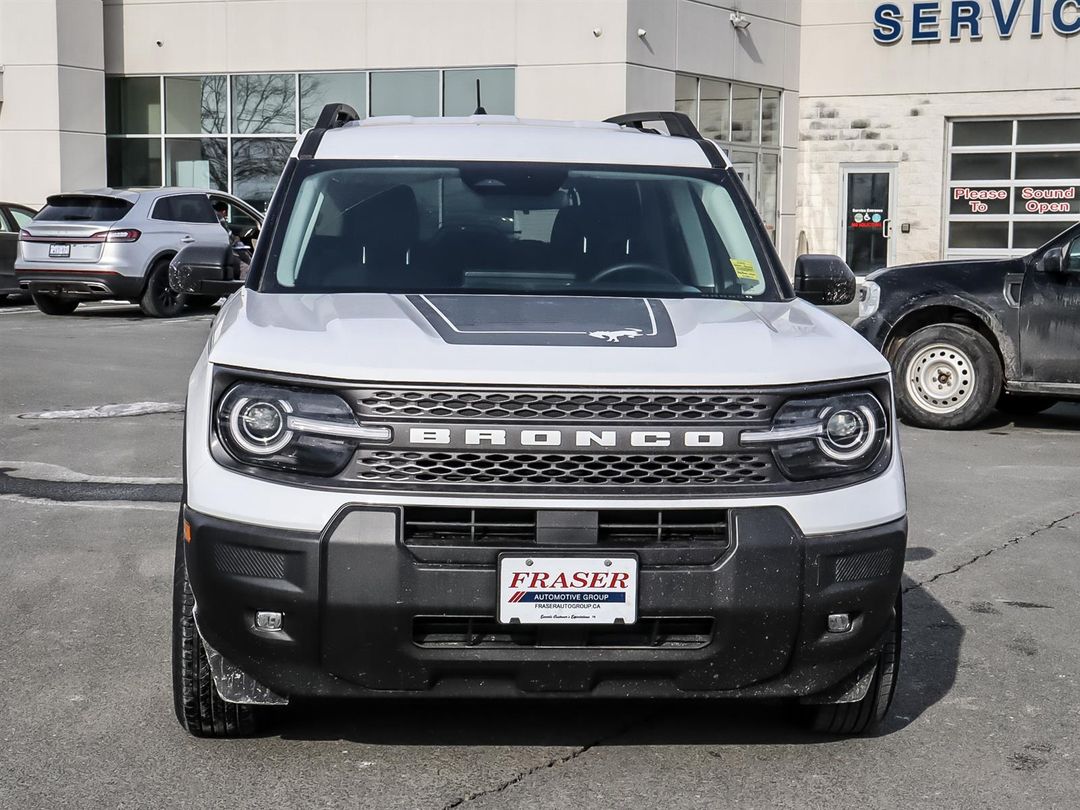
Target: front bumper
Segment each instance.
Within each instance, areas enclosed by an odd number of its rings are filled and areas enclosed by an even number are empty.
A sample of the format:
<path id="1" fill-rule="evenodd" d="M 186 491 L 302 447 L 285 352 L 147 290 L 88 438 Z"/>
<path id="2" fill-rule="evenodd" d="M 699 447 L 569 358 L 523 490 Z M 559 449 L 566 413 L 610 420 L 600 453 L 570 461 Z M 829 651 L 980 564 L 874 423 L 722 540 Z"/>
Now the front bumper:
<path id="1" fill-rule="evenodd" d="M 861 335 L 879 351 L 883 352 L 891 325 L 882 315 L 880 309 L 873 314 L 863 318 L 857 318 L 851 325 L 853 329 Z"/>
<path id="2" fill-rule="evenodd" d="M 639 643 L 592 647 L 583 628 L 528 631 L 513 645 L 484 643 L 496 612 L 496 568 L 489 560 L 464 564 L 424 561 L 402 541 L 399 509 L 358 507 L 345 509 L 320 533 L 258 527 L 185 511 L 192 537 L 184 548 L 203 638 L 230 662 L 278 694 L 290 697 L 346 697 L 380 695 L 480 696 L 807 696 L 830 689 L 861 668 L 876 652 L 894 611 L 906 546 L 906 520 L 832 535 L 805 537 L 785 510 L 777 507 L 732 508 L 728 549 L 708 564 L 640 565 L 638 624 L 688 618 L 710 631 L 699 646 L 667 647 Z M 428 644 L 418 628 L 449 617 L 484 628 L 461 643 Z M 262 609 L 284 613 L 282 631 L 263 631 L 254 627 L 254 613 Z M 838 611 L 854 614 L 853 628 L 845 634 L 828 634 L 825 617 Z M 591 555 L 586 547 L 544 548 L 545 552 Z"/>

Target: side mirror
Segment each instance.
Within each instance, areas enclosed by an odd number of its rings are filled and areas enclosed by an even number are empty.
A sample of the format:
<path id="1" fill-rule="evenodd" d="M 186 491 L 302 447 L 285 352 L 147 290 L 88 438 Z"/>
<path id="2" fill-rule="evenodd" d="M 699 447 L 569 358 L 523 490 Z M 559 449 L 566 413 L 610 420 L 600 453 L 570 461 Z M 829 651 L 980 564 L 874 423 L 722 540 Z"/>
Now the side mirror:
<path id="1" fill-rule="evenodd" d="M 1047 250 L 1039 259 L 1039 270 L 1044 273 L 1049 274 L 1061 274 L 1064 270 L 1064 253 L 1062 249 L 1058 247 L 1054 247 Z"/>
<path id="2" fill-rule="evenodd" d="M 241 288 L 245 284 L 240 278 L 240 263 L 231 247 L 192 245 L 181 250 L 172 260 L 169 267 L 169 286 L 174 292 L 198 295 L 226 296 Z"/>
<path id="3" fill-rule="evenodd" d="M 829 306 L 850 304 L 854 301 L 856 293 L 856 277 L 843 259 L 837 256 L 817 254 L 808 254 L 799 257 L 796 262 L 794 287 L 797 295 L 812 304 Z"/>

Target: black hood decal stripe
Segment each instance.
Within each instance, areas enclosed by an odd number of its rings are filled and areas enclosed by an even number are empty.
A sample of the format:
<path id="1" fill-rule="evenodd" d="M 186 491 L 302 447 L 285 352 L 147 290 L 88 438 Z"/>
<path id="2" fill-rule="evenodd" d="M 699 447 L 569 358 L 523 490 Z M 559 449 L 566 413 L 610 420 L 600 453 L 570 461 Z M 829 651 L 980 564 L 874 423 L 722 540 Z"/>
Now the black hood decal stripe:
<path id="1" fill-rule="evenodd" d="M 412 294 L 406 297 L 447 343 L 467 345 L 673 347 L 678 345 L 671 319 L 663 302 L 657 299 L 600 297 L 451 294 L 426 295 Z"/>

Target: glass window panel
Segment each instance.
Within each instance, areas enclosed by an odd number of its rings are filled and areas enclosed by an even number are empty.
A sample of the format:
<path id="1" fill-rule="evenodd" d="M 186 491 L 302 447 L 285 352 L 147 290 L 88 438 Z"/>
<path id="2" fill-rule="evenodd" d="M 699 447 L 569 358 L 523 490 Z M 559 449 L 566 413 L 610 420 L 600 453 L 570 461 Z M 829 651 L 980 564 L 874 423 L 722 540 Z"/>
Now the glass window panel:
<path id="1" fill-rule="evenodd" d="M 1012 145 L 1013 136 L 1013 121 L 986 121 L 954 122 L 952 136 L 954 146 Z"/>
<path id="2" fill-rule="evenodd" d="M 1080 118 L 1064 119 L 1019 120 L 1017 140 L 1019 144 L 1065 144 L 1080 143 Z"/>
<path id="3" fill-rule="evenodd" d="M 769 234 L 775 244 L 778 221 L 778 190 L 779 168 L 779 156 L 775 154 L 765 153 L 761 159 L 759 183 L 760 190 L 759 211 Z"/>
<path id="4" fill-rule="evenodd" d="M 703 79 L 700 82 L 700 124 L 699 129 L 704 137 L 728 142 L 730 138 L 730 85 L 726 82 Z"/>
<path id="5" fill-rule="evenodd" d="M 1075 219 L 1065 221 L 1054 221 L 1018 222 L 1014 223 L 1013 247 L 1021 249 L 1032 249 L 1040 247 L 1053 239 L 1075 223 Z"/>
<path id="6" fill-rule="evenodd" d="M 732 130 L 731 141 L 739 143 L 758 143 L 760 138 L 759 127 L 760 105 L 759 92 L 758 88 L 736 85 L 732 86 Z"/>
<path id="7" fill-rule="evenodd" d="M 294 74 L 255 74 L 251 75 L 238 75 L 231 77 L 232 120 L 234 133 L 254 134 L 291 133 L 296 132 L 296 115 L 295 102 L 296 83 Z"/>
<path id="8" fill-rule="evenodd" d="M 1008 248 L 1009 230 L 1009 222 L 953 222 L 949 224 L 949 247 L 953 249 L 991 249 L 1002 250 Z"/>
<path id="9" fill-rule="evenodd" d="M 363 119 L 366 115 L 367 74 L 363 72 L 353 73 L 319 73 L 303 74 L 299 77 L 301 130 L 313 127 L 323 107 L 328 103 L 341 102 L 351 105 Z"/>
<path id="10" fill-rule="evenodd" d="M 153 186 L 162 186 L 161 138 L 109 138 L 107 142 L 107 182 L 110 187 Z"/>
<path id="11" fill-rule="evenodd" d="M 1018 153 L 1016 157 L 1016 179 L 1042 179 L 1073 178 L 1080 177 L 1080 152 L 1045 152 L 1043 153 Z"/>
<path id="12" fill-rule="evenodd" d="M 733 151 L 728 154 L 734 170 L 739 177 L 756 207 L 758 204 L 758 155 L 754 152 L 743 152 Z"/>
<path id="13" fill-rule="evenodd" d="M 160 81 L 158 77 L 110 77 L 105 80 L 106 118 L 106 129 L 108 134 L 159 134 L 161 130 L 161 114 Z"/>
<path id="14" fill-rule="evenodd" d="M 166 134 L 226 133 L 227 129 L 227 111 L 226 76 L 165 77 L 165 96 Z"/>
<path id="15" fill-rule="evenodd" d="M 439 75 L 437 71 L 390 71 L 373 73 L 371 77 L 371 115 L 396 115 L 437 116 L 439 112 Z"/>
<path id="16" fill-rule="evenodd" d="M 1010 211 L 1011 190 L 1006 186 L 990 187 L 975 187 L 957 186 L 949 189 L 950 199 L 950 213 L 956 215 L 1007 215 Z"/>
<path id="17" fill-rule="evenodd" d="M 25 210 L 11 208 L 9 212 L 14 219 L 17 227 L 22 228 L 30 224 L 34 216 Z"/>
<path id="18" fill-rule="evenodd" d="M 165 185 L 182 186 L 221 190 L 226 190 L 228 186 L 227 141 L 221 138 L 205 139 L 165 139 Z"/>
<path id="19" fill-rule="evenodd" d="M 762 144 L 780 144 L 780 139 L 781 96 L 780 91 L 765 89 L 762 93 Z"/>
<path id="20" fill-rule="evenodd" d="M 1007 153 L 992 153 L 990 154 L 953 154 L 952 159 L 951 180 L 986 180 L 1009 179 L 1011 174 L 1011 155 Z"/>
<path id="21" fill-rule="evenodd" d="M 1064 186 L 1023 186 L 1016 189 L 1015 195 L 1014 214 L 1053 216 L 1064 214 L 1080 214 L 1080 187 L 1073 185 Z"/>
<path id="22" fill-rule="evenodd" d="M 485 69 L 483 70 L 448 70 L 444 72 L 444 99 L 443 114 L 449 116 L 471 115 L 477 107 L 476 91 L 478 79 L 480 83 L 482 105 L 488 114 L 514 115 L 515 109 L 515 73 L 513 69 Z"/>
<path id="23" fill-rule="evenodd" d="M 697 91 L 698 81 L 695 77 L 677 74 L 675 88 L 675 110 L 689 116 L 694 123 L 698 126 Z"/>
<path id="24" fill-rule="evenodd" d="M 251 138 L 238 138 L 232 140 L 232 193 L 260 210 L 265 210 L 282 170 L 295 143 L 293 139 Z"/>

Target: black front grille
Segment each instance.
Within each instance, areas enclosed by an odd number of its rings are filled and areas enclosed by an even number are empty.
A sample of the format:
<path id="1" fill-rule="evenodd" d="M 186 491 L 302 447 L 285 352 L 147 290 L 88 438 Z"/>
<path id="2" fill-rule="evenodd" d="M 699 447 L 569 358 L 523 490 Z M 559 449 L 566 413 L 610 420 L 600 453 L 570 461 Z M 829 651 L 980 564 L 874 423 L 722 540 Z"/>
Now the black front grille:
<path id="1" fill-rule="evenodd" d="M 645 420 L 709 422 L 755 422 L 769 419 L 778 403 L 777 397 L 750 392 L 685 389 L 663 390 L 594 390 L 414 388 L 386 388 L 354 391 L 359 418 L 416 421 L 450 421 L 483 420 L 499 423 L 510 421 L 538 421 Z"/>
<path id="2" fill-rule="evenodd" d="M 767 484 L 782 480 L 769 453 L 637 455 L 554 453 L 522 453 L 383 450 L 371 449 L 358 453 L 353 471 L 354 479 L 363 484 L 381 485 L 396 484 L 428 489 L 439 487 L 457 488 L 470 487 L 573 487 L 584 493 L 590 488 L 644 488 L 688 486 L 699 492 L 708 487 L 721 489 Z"/>
<path id="3" fill-rule="evenodd" d="M 643 567 L 713 565 L 729 552 L 731 545 L 728 511 L 723 509 L 665 510 L 602 510 L 595 512 L 596 521 L 592 529 L 578 529 L 569 545 L 560 540 L 543 541 L 537 527 L 537 510 L 508 508 L 474 509 L 463 507 L 405 507 L 402 511 L 401 540 L 413 555 L 424 562 L 455 564 L 494 565 L 501 551 L 559 550 L 577 554 L 618 551 L 634 551 Z"/>
<path id="4" fill-rule="evenodd" d="M 713 619 L 705 617 L 676 617 L 642 618 L 632 625 L 600 625 L 588 627 L 536 626 L 516 624 L 500 624 L 492 617 L 420 617 L 413 618 L 413 642 L 420 647 L 448 649 L 461 648 L 502 649 L 543 648 L 639 648 L 677 650 L 699 649 L 709 645 L 713 636 Z"/>

